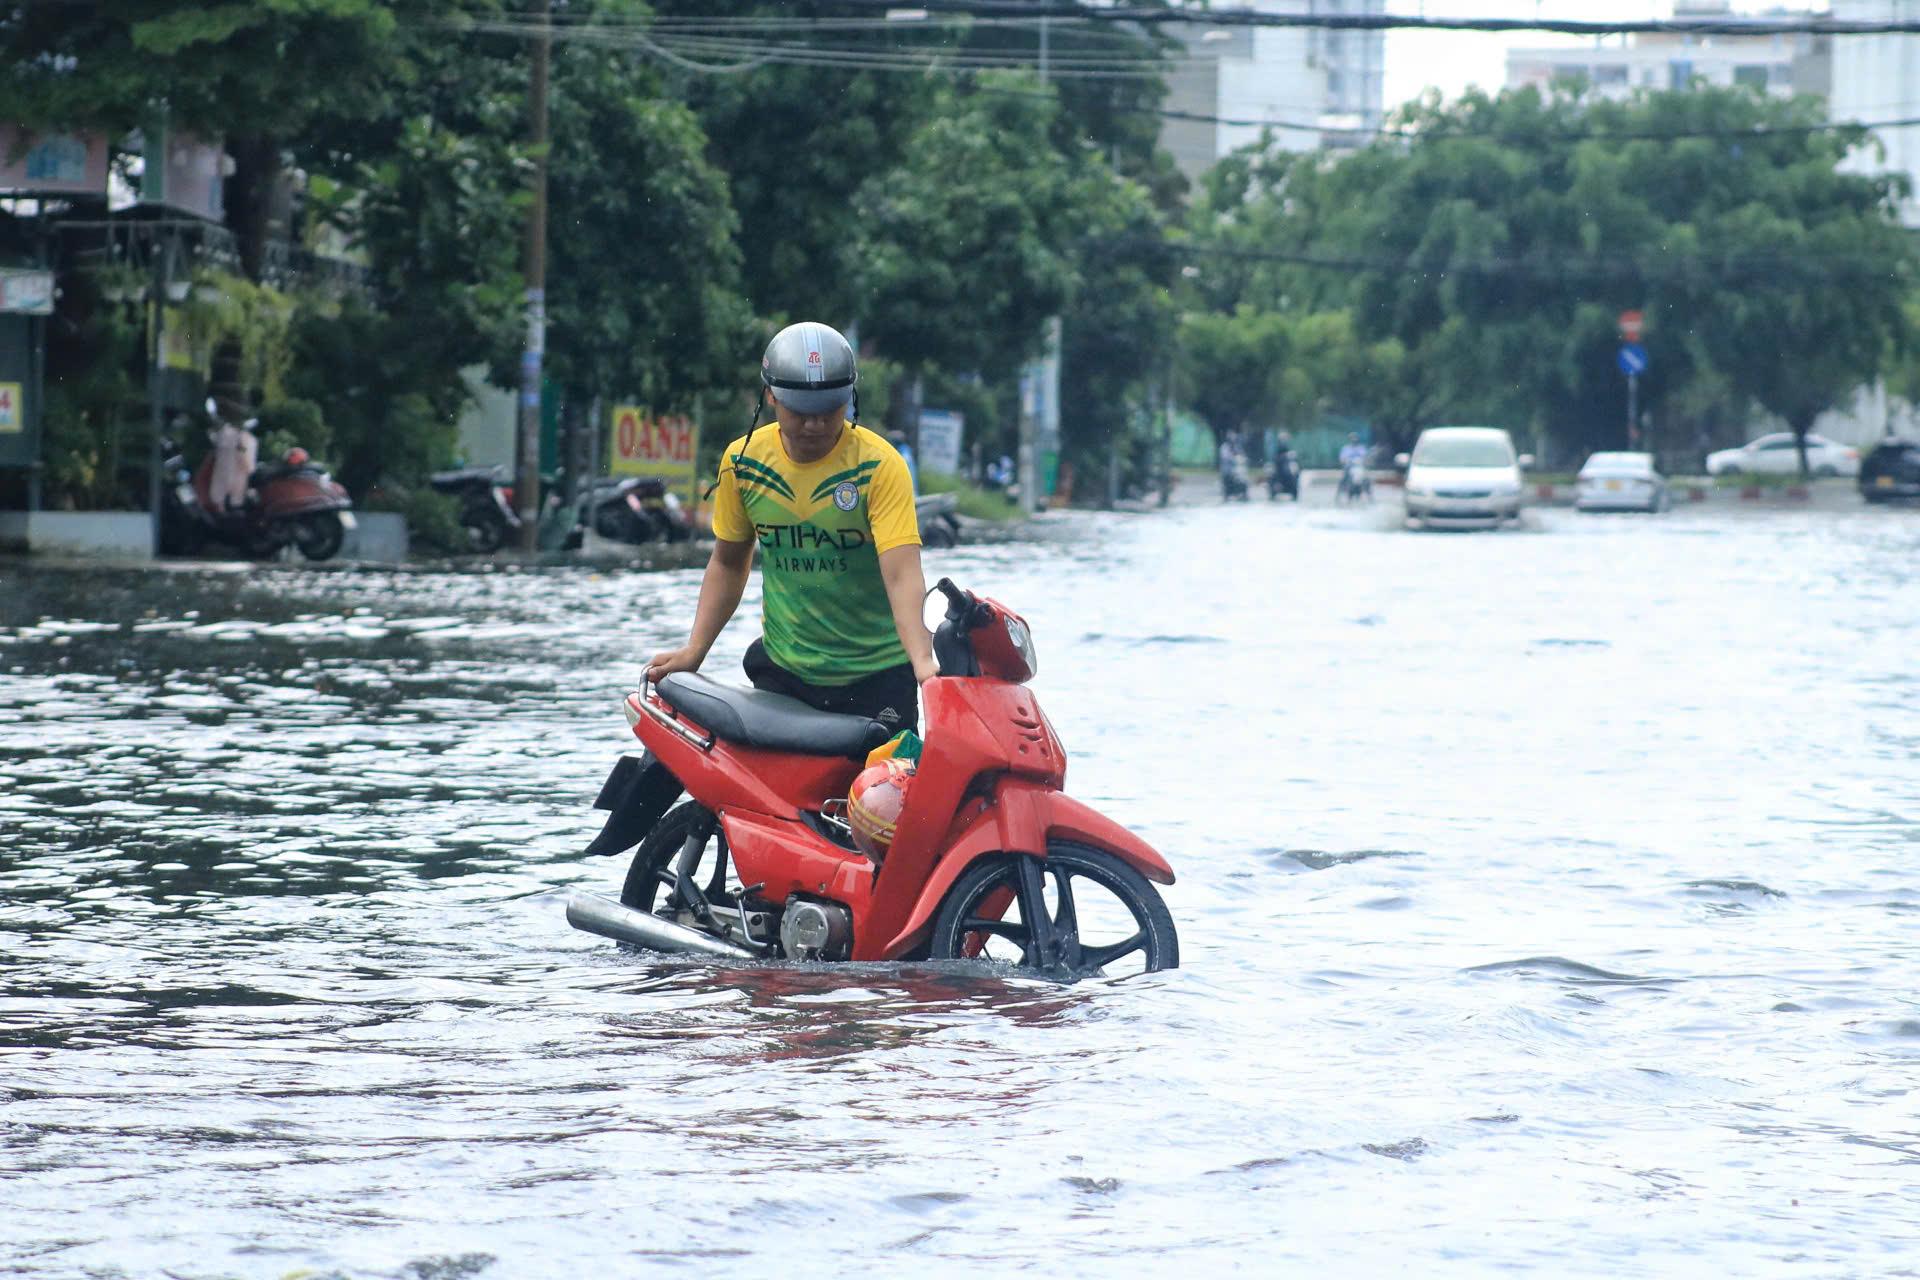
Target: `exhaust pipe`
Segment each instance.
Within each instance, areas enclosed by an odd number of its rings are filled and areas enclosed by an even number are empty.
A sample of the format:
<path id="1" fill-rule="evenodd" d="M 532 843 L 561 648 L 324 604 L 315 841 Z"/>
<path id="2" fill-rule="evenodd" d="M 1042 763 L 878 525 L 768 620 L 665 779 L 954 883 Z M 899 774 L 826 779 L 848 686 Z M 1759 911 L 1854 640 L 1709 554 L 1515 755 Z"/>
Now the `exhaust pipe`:
<path id="1" fill-rule="evenodd" d="M 569 898 L 566 915 L 569 924 L 577 929 L 655 951 L 670 952 L 689 952 L 734 959 L 759 959 L 756 953 L 734 943 L 591 894 L 577 893 Z"/>

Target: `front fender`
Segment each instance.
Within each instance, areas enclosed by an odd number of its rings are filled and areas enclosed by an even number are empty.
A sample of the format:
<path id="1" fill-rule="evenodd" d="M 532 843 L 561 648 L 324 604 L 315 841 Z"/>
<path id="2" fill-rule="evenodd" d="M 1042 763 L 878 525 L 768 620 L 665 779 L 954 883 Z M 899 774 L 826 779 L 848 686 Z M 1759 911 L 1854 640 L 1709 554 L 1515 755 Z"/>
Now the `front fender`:
<path id="1" fill-rule="evenodd" d="M 1104 850 L 1120 858 L 1153 882 L 1171 885 L 1176 875 L 1162 856 L 1142 839 L 1085 804 L 1063 793 L 1024 779 L 1006 775 L 996 788 L 994 804 L 980 812 L 951 839 L 924 885 L 904 926 L 876 953 L 855 959 L 898 958 L 923 942 L 935 913 L 955 882 L 980 857 L 1007 852 L 1043 853 L 1049 838 Z M 885 893 L 884 868 L 876 893 Z"/>

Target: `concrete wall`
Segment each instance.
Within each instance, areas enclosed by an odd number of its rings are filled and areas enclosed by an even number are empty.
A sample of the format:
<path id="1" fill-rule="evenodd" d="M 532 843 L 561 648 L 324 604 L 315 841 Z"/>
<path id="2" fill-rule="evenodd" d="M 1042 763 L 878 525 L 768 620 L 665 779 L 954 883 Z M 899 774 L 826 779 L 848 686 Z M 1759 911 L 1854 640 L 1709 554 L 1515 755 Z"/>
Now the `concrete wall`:
<path id="1" fill-rule="evenodd" d="M 340 560 L 381 561 L 404 561 L 409 553 L 409 536 L 404 516 L 397 513 L 355 511 L 356 528 L 348 530 L 339 556 Z"/>
<path id="2" fill-rule="evenodd" d="M 146 512 L 118 512 L 0 511 L 0 551 L 56 556 L 75 556 L 146 560 L 153 559 L 150 518 Z M 399 561 L 406 560 L 411 546 L 404 517 L 398 513 L 355 512 L 356 528 L 347 532 L 339 558 L 343 560 Z M 299 562 L 298 551 L 288 551 L 290 559 Z"/>
<path id="3" fill-rule="evenodd" d="M 126 512 L 0 511 L 0 549 L 51 555 L 67 555 L 151 559 L 153 553 L 151 520 L 147 512 Z"/>

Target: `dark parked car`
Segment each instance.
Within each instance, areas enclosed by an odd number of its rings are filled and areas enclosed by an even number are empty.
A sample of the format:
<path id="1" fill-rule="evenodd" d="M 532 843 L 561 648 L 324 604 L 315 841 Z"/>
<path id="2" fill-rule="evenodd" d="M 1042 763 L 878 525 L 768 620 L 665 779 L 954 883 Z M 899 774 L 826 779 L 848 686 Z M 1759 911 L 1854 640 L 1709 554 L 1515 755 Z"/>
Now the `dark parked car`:
<path id="1" fill-rule="evenodd" d="M 1889 438 L 1881 442 L 1861 463 L 1858 479 L 1860 493 L 1869 502 L 1920 497 L 1920 441 Z"/>

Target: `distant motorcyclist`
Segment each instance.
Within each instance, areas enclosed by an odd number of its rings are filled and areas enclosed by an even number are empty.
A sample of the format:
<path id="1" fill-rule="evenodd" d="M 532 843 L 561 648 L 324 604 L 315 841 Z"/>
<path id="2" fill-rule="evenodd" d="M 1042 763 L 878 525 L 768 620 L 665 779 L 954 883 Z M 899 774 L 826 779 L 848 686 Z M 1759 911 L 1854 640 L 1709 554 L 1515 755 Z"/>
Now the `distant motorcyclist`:
<path id="1" fill-rule="evenodd" d="M 1278 432 L 1274 441 L 1267 480 L 1270 498 L 1275 498 L 1283 491 L 1298 500 L 1300 467 L 1288 432 L 1283 429 Z"/>
<path id="2" fill-rule="evenodd" d="M 1364 465 L 1368 448 L 1361 442 L 1358 432 L 1350 432 L 1345 443 L 1339 451 L 1338 459 L 1343 471 L 1352 463 L 1359 463 Z"/>
<path id="3" fill-rule="evenodd" d="M 1247 495 L 1247 485 L 1243 470 L 1243 463 L 1236 433 L 1228 432 L 1222 439 L 1218 449 L 1218 468 L 1221 477 L 1223 500 L 1245 499 Z"/>
<path id="4" fill-rule="evenodd" d="M 1349 433 L 1347 442 L 1340 450 L 1341 477 L 1336 491 L 1336 500 L 1343 502 L 1365 499 L 1370 501 L 1372 496 L 1371 480 L 1366 470 L 1367 447 L 1361 443 L 1358 432 Z"/>

